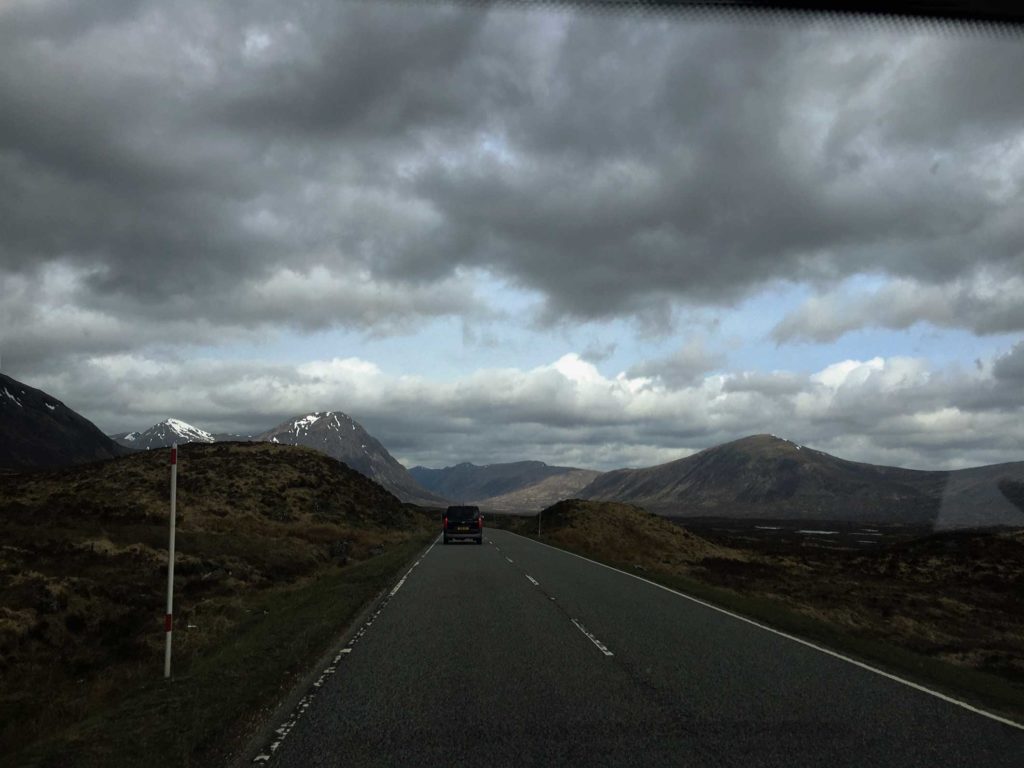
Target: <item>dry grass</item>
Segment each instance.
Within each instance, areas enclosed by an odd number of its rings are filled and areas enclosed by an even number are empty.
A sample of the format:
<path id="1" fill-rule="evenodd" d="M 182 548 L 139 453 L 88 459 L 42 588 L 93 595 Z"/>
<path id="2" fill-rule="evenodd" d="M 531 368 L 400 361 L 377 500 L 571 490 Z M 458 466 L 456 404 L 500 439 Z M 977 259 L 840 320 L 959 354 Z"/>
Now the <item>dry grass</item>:
<path id="1" fill-rule="evenodd" d="M 743 556 L 699 537 L 637 506 L 612 502 L 598 502 L 567 500 L 554 505 L 543 512 L 542 525 L 545 541 L 599 557 L 616 555 L 634 559 L 638 565 L 665 566 L 689 565 L 711 557 L 739 558 Z"/>
<path id="2" fill-rule="evenodd" d="M 0 696 L 0 754 L 9 754 L 37 738 L 114 705 L 160 670 L 162 657 L 169 485 L 168 451 L 156 451 L 65 470 L 5 475 L 0 490 Z M 178 527 L 175 590 L 175 660 L 182 670 L 220 648 L 264 594 L 300 589 L 422 537 L 433 521 L 341 463 L 308 449 L 268 444 L 189 445 L 179 450 Z"/>

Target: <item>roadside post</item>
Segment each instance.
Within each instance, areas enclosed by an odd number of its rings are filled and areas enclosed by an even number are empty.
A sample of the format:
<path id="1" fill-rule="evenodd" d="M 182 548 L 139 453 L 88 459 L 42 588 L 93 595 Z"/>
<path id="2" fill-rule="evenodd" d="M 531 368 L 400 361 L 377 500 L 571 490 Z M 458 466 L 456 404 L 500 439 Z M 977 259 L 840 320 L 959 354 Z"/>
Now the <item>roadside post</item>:
<path id="1" fill-rule="evenodd" d="M 542 510 L 538 512 L 538 524 L 537 535 L 539 539 L 541 535 L 541 526 Z"/>
<path id="2" fill-rule="evenodd" d="M 170 526 L 168 556 L 168 571 L 167 594 L 165 621 L 165 650 L 164 673 L 165 679 L 170 679 L 171 673 L 172 623 L 175 550 L 176 508 L 177 449 L 177 443 L 172 443 L 170 461 L 171 469 L 170 502 Z"/>

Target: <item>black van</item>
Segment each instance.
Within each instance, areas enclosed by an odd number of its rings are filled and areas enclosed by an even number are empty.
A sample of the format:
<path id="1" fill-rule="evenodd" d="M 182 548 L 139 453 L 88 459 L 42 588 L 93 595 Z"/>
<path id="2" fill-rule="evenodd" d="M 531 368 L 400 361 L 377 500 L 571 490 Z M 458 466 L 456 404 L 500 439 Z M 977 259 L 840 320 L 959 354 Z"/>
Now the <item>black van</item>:
<path id="1" fill-rule="evenodd" d="M 450 540 L 463 539 L 474 540 L 479 546 L 483 540 L 483 518 L 478 507 L 474 506 L 449 506 L 444 514 L 443 519 L 443 544 L 448 544 Z"/>

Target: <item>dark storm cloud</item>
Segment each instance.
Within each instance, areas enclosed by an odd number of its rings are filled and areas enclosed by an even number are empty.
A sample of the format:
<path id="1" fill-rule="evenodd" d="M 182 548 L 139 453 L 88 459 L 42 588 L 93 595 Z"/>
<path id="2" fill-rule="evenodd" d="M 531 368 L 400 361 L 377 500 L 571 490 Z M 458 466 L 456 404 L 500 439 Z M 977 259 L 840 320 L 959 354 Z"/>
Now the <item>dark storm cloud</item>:
<path id="1" fill-rule="evenodd" d="M 545 294 L 550 316 L 598 317 L 638 312 L 652 304 L 677 298 L 696 303 L 729 302 L 778 277 L 827 283 L 863 271 L 891 272 L 928 282 L 954 279 L 987 263 L 1011 273 L 1022 268 L 1020 196 L 1014 174 L 987 162 L 971 162 L 971 152 L 1013 141 L 1017 131 L 1000 100 L 1023 101 L 983 76 L 993 68 L 1014 72 L 1022 57 L 1018 46 L 996 43 L 984 53 L 985 65 L 973 65 L 978 49 L 941 40 L 916 40 L 902 56 L 871 40 L 855 41 L 767 30 L 675 29 L 672 36 L 654 24 L 610 24 L 605 19 L 571 24 L 562 43 L 553 85 L 536 93 L 534 106 L 508 119 L 504 139 L 517 163 L 485 162 L 432 169 L 420 177 L 420 191 L 441 206 L 450 222 L 487 246 L 465 255 Z M 987 126 L 985 133 L 928 128 L 906 115 L 925 89 L 917 82 L 916 53 L 945 70 L 964 64 L 988 99 L 970 99 L 980 111 L 969 116 L 969 126 Z M 891 120 L 904 128 L 894 137 L 886 127 Z M 613 50 L 608 50 L 609 25 L 615 30 Z M 967 73 L 955 81 L 962 86 L 972 80 Z"/>
<path id="2" fill-rule="evenodd" d="M 121 322 L 185 315 L 227 327 L 252 322 L 258 314 L 239 286 L 272 282 L 281 263 L 307 274 L 319 266 L 343 275 L 358 270 L 393 289 L 451 279 L 459 267 L 485 269 L 543 296 L 543 321 L 635 315 L 652 327 L 669 325 L 674 303 L 727 304 L 778 278 L 822 284 L 869 269 L 941 283 L 983 265 L 1021 271 L 1024 218 L 1020 214 L 1020 158 L 1003 159 L 1002 177 L 988 157 L 1015 137 L 1024 109 L 1012 76 L 1024 66 L 1024 51 L 1011 41 L 912 36 L 897 46 L 883 34 L 828 34 L 812 28 L 689 23 L 668 18 L 418 3 L 200 4 L 107 3 L 88 7 L 60 4 L 7 6 L 0 36 L 0 182 L 3 186 L 0 269 L 35 277 L 56 262 L 82 269 L 81 305 Z M 307 317 L 301 304 L 285 320 L 299 327 L 373 324 L 382 313 Z M 1002 326 L 1021 327 L 1014 314 Z"/>
<path id="3" fill-rule="evenodd" d="M 146 312 L 187 299 L 194 314 L 216 314 L 204 300 L 231 292 L 241 279 L 270 279 L 276 264 L 352 266 L 375 240 L 381 248 L 414 247 L 401 236 L 418 234 L 399 220 L 406 202 L 394 185 L 393 156 L 418 148 L 403 135 L 454 111 L 451 99 L 434 86 L 447 67 L 465 56 L 461 43 L 484 16 L 480 13 L 412 11 L 407 15 L 373 7 L 329 4 L 322 14 L 312 7 L 296 22 L 274 17 L 271 5 L 246 24 L 244 7 L 177 6 L 165 11 L 154 5 L 125 11 L 123 16 L 65 30 L 55 46 L 39 18 L 18 38 L 8 33 L 0 58 L 0 183 L 8 190 L 0 209 L 5 225 L 0 261 L 8 270 L 30 271 L 56 260 L 96 267 L 87 278 L 96 301 L 144 299 Z M 276 37 L 282 61 L 260 59 L 259 45 L 246 54 L 251 40 Z M 64 29 L 66 9 L 56 8 L 53 24 Z M 439 249 L 452 246 L 442 232 L 431 236 Z M 309 139 L 317 123 L 320 142 Z"/>
<path id="4" fill-rule="evenodd" d="M 258 76 L 229 77 L 223 103 L 212 107 L 241 131 L 264 131 L 271 135 L 291 135 L 299 139 L 335 142 L 340 138 L 395 138 L 429 128 L 463 128 L 468 111 L 484 115 L 515 92 L 512 78 L 496 79 L 476 67 L 466 66 L 466 59 L 480 54 L 475 43 L 487 16 L 481 12 L 438 5 L 431 9 L 367 3 L 360 7 L 327 3 L 307 14 L 303 36 L 313 43 L 312 51 L 295 51 L 260 66 Z"/>
<path id="5" fill-rule="evenodd" d="M 771 331 L 771 337 L 781 343 L 796 341 L 832 342 L 849 331 L 869 327 L 904 330 L 920 322 L 928 322 L 938 327 L 965 328 L 978 335 L 1013 332 L 1024 327 L 1024 281 L 1020 274 L 998 275 L 976 273 L 966 280 L 956 280 L 940 285 L 927 285 L 915 280 L 893 280 L 871 293 L 860 293 L 840 288 L 811 298 L 782 318 Z"/>
<path id="6" fill-rule="evenodd" d="M 996 379 L 1009 385 L 1024 385 L 1024 341 L 1017 343 L 1008 353 L 997 358 L 993 366 L 993 374 Z"/>

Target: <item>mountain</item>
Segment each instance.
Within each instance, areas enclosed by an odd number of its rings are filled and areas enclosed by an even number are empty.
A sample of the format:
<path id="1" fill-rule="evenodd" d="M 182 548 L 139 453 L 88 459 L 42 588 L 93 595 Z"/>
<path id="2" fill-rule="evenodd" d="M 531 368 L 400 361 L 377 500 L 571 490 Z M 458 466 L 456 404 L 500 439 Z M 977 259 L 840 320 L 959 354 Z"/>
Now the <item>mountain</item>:
<path id="1" fill-rule="evenodd" d="M 411 468 L 410 473 L 424 487 L 447 498 L 463 502 L 477 501 L 514 492 L 536 484 L 549 478 L 576 471 L 570 467 L 550 466 L 540 461 L 519 461 L 519 462 L 479 465 L 465 462 L 441 469 L 433 469 L 419 466 Z"/>
<path id="2" fill-rule="evenodd" d="M 344 462 L 350 467 L 375 481 L 404 501 L 427 505 L 446 505 L 445 499 L 433 494 L 418 483 L 404 466 L 394 459 L 381 443 L 349 416 L 341 412 L 328 411 L 312 413 L 287 420 L 276 427 L 254 437 L 253 440 L 310 447 Z"/>
<path id="3" fill-rule="evenodd" d="M 689 457 L 649 468 L 616 470 L 602 474 L 578 493 L 581 498 L 635 503 L 660 514 L 685 517 L 699 516 L 924 523 L 946 528 L 994 525 L 1024 526 L 1024 462 L 952 471 L 921 471 L 847 461 L 771 435 L 757 435 L 710 448 Z"/>
<path id="4" fill-rule="evenodd" d="M 182 445 L 193 442 L 204 443 L 210 443 L 218 441 L 217 436 L 177 419 L 169 418 L 143 431 L 128 432 L 109 436 L 120 444 L 127 447 L 146 450 L 169 447 L 173 442 Z"/>
<path id="5" fill-rule="evenodd" d="M 93 424 L 55 398 L 40 390 L 28 386 L 4 374 L 0 374 L 0 468 L 16 468 L 54 467 L 112 458 L 131 452 L 106 436 Z"/>
<path id="6" fill-rule="evenodd" d="M 534 512 L 542 510 L 563 500 L 576 498 L 581 490 L 602 473 L 597 471 L 582 469 L 571 469 L 567 472 L 548 477 L 533 484 L 510 492 L 477 500 L 477 504 L 486 510 L 502 512 Z"/>

